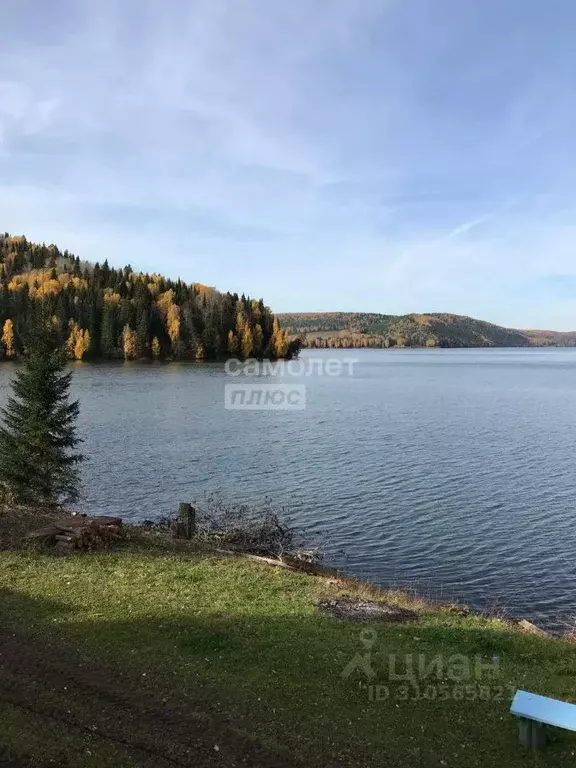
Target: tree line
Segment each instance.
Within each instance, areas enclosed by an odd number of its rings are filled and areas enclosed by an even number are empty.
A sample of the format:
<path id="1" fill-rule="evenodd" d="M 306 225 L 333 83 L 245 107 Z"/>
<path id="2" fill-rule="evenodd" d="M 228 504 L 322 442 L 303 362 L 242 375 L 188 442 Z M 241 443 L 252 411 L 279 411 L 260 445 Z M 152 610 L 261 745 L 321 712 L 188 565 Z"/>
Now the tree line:
<path id="1" fill-rule="evenodd" d="M 122 269 L 111 267 L 107 262 L 90 264 L 54 245 L 34 244 L 22 236 L 0 235 L 0 355 L 4 360 L 22 357 L 29 328 L 42 316 L 49 316 L 69 359 L 82 360 L 112 359 L 215 360 L 231 357 L 248 358 L 290 358 L 299 352 L 300 341 L 290 339 L 264 301 L 233 293 L 223 293 L 204 285 L 168 279 L 161 275 L 136 272 L 128 265 Z"/>
<path id="2" fill-rule="evenodd" d="M 438 346 L 437 340 L 432 336 L 426 336 L 419 338 L 415 343 L 413 339 L 406 340 L 399 332 L 395 336 L 371 335 L 359 333 L 351 333 L 343 331 L 336 334 L 315 335 L 311 333 L 305 337 L 303 344 L 306 348 L 319 349 L 348 349 L 405 347 L 410 346 L 423 347 L 433 347 Z"/>
<path id="3" fill-rule="evenodd" d="M 442 347 L 447 348 L 470 347 L 513 347 L 530 346 L 535 342 L 527 332 L 498 326 L 488 322 L 465 316 L 443 313 L 392 315 L 369 313 L 297 313 L 280 315 L 283 327 L 290 333 L 303 336 L 303 346 L 314 348 L 377 348 L 400 347 Z"/>

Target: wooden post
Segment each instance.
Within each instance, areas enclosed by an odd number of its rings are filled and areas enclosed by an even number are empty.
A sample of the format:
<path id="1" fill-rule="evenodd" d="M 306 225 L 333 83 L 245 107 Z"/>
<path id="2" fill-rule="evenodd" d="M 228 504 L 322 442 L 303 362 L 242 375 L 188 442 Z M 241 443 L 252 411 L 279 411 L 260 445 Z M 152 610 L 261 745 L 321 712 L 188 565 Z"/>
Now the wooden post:
<path id="1" fill-rule="evenodd" d="M 543 749 L 546 744 L 546 733 L 544 724 L 524 718 L 519 718 L 519 741 L 521 745 L 527 749 L 538 750 Z"/>
<path id="2" fill-rule="evenodd" d="M 520 718 L 518 723 L 519 727 L 519 741 L 520 745 L 527 749 L 531 749 L 531 721 L 524 718 Z"/>
<path id="3" fill-rule="evenodd" d="M 539 722 L 533 721 L 532 725 L 531 744 L 533 750 L 539 750 L 543 749 L 546 745 L 546 741 L 547 739 L 545 725 Z"/>
<path id="4" fill-rule="evenodd" d="M 188 503 L 180 503 L 178 515 L 180 523 L 182 524 L 187 539 L 191 539 L 196 533 L 196 512 L 193 506 Z"/>

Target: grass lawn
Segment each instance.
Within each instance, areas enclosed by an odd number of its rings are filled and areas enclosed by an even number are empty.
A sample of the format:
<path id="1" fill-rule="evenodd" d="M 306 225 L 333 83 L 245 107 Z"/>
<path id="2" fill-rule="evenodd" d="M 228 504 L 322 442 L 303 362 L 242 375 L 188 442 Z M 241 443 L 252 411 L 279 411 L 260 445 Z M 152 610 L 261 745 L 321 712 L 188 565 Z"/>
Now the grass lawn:
<path id="1" fill-rule="evenodd" d="M 344 622 L 319 614 L 314 604 L 322 597 L 362 593 L 364 588 L 352 582 L 261 566 L 239 558 L 217 557 L 150 536 L 135 533 L 133 539 L 106 553 L 57 556 L 42 551 L 0 550 L 0 615 L 2 625 L 45 644 L 60 643 L 90 657 L 114 664 L 143 679 L 169 701 L 203 700 L 202 707 L 266 744 L 282 747 L 296 760 L 310 766 L 507 766 L 564 766 L 576 761 L 576 735 L 552 730 L 552 741 L 543 753 L 527 753 L 518 745 L 516 721 L 507 714 L 514 689 L 518 687 L 576 702 L 576 643 L 523 634 L 500 621 L 462 615 L 392 595 L 387 598 L 418 612 L 418 621 L 402 624 Z M 53 741 L 55 724 L 48 719 L 34 723 L 35 713 L 19 710 L 3 698 L 0 686 L 0 746 L 39 765 L 139 765 L 138 760 L 104 739 L 78 744 L 78 738 L 64 732 L 58 739 L 59 759 L 43 748 Z M 343 672 L 357 655 L 369 654 L 367 668 Z M 411 679 L 396 679 L 412 667 Z"/>

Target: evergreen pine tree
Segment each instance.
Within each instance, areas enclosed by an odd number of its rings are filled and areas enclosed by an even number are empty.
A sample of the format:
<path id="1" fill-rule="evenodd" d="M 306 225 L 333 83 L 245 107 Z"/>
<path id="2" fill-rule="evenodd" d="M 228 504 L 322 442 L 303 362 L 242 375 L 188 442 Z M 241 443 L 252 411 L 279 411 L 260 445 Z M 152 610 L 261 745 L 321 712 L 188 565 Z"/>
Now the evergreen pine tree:
<path id="1" fill-rule="evenodd" d="M 79 463 L 84 457 L 75 451 L 80 441 L 76 433 L 76 422 L 79 411 L 79 402 L 68 400 L 72 373 L 66 371 L 66 355 L 53 324 L 44 317 L 36 322 L 28 340 L 24 365 L 18 371 L 12 383 L 13 396 L 9 398 L 6 408 L 2 408 L 3 424 L 0 428 L 0 481 L 7 498 L 13 502 L 31 505 L 51 506 L 76 500 L 79 493 Z"/>
<path id="2" fill-rule="evenodd" d="M 148 316 L 146 309 L 142 309 L 138 316 L 138 322 L 136 330 L 136 343 L 139 357 L 145 357 L 149 355 Z"/>
<path id="3" fill-rule="evenodd" d="M 101 354 L 105 357 L 110 358 L 114 356 L 116 351 L 115 313 L 114 307 L 109 303 L 104 301 L 103 306 L 101 324 L 101 337 L 100 346 Z"/>

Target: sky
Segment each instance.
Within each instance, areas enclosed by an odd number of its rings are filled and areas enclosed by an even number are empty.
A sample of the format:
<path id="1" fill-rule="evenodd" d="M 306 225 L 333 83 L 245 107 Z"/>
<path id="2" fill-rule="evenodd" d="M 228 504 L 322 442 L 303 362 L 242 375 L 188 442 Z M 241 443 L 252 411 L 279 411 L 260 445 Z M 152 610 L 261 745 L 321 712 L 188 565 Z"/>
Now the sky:
<path id="1" fill-rule="evenodd" d="M 576 63 L 575 0 L 165 0 L 4 0 L 0 1 L 0 229 L 67 248 L 83 258 L 194 281 L 263 298 L 276 311 L 456 312 L 515 327 L 576 330 Z"/>

